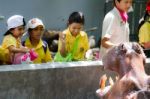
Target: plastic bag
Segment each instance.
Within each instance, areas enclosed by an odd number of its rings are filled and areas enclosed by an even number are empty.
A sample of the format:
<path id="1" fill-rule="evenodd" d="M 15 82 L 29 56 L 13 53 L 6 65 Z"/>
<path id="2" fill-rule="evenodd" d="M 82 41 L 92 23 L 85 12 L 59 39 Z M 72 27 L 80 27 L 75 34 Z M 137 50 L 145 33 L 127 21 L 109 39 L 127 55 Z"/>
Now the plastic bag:
<path id="1" fill-rule="evenodd" d="M 73 58 L 71 53 L 68 53 L 66 57 L 64 57 L 59 53 L 61 52 L 57 52 L 54 58 L 54 61 L 57 62 L 67 62 L 72 61 Z"/>

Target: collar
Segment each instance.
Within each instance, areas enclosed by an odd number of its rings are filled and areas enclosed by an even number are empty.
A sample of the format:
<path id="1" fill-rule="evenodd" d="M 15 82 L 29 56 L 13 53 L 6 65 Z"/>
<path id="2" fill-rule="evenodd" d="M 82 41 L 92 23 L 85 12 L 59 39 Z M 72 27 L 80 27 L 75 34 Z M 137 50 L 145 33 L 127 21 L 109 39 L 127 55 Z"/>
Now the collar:
<path id="1" fill-rule="evenodd" d="M 25 45 L 29 47 L 30 48 L 38 49 L 42 47 L 42 46 L 46 46 L 41 39 L 40 39 L 39 43 L 36 47 L 32 46 L 31 42 L 29 38 L 30 37 L 28 37 L 25 42 Z"/>
<path id="2" fill-rule="evenodd" d="M 76 36 L 77 37 L 73 36 L 68 27 L 67 32 L 68 34 L 73 37 L 76 38 L 80 37 L 81 33 L 81 32 Z"/>
<path id="3" fill-rule="evenodd" d="M 127 22 L 128 18 L 128 17 L 127 13 L 122 11 L 115 7 L 114 7 L 113 11 L 114 10 L 117 14 L 121 21 L 122 20 L 123 22 Z"/>

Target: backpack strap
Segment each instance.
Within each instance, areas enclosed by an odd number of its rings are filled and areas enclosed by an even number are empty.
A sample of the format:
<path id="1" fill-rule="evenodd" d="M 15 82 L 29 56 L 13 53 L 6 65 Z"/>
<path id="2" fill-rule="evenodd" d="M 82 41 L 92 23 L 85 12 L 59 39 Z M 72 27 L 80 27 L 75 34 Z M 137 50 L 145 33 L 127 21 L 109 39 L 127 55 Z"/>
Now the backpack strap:
<path id="1" fill-rule="evenodd" d="M 45 53 L 46 53 L 48 45 L 46 41 L 43 41 L 43 44 L 45 45 L 42 45 Z"/>
<path id="2" fill-rule="evenodd" d="M 22 46 L 25 46 L 25 41 L 20 42 L 22 43 Z"/>

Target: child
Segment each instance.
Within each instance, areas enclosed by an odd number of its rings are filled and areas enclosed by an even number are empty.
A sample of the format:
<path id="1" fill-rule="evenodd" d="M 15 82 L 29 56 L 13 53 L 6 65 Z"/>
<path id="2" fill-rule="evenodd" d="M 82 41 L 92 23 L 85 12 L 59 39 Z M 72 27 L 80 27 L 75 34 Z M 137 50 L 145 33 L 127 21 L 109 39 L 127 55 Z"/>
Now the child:
<path id="1" fill-rule="evenodd" d="M 46 42 L 41 39 L 42 35 L 43 35 L 44 29 L 45 28 L 43 23 L 42 20 L 41 20 L 37 18 L 34 18 L 30 20 L 29 21 L 27 25 L 27 28 L 29 37 L 23 42 L 23 46 L 25 46 L 29 48 L 30 49 L 34 49 L 34 50 L 38 55 L 37 59 L 34 60 L 33 63 L 44 63 L 52 61 L 51 54 L 49 50 L 48 45 Z"/>
<path id="2" fill-rule="evenodd" d="M 130 8 L 131 8 L 132 4 L 132 1 L 134 0 L 113 0 L 114 4 L 114 8 L 112 10 L 107 13 L 103 21 L 102 36 L 101 41 L 101 45 L 100 54 L 101 58 L 106 54 L 109 49 L 113 46 L 120 44 L 120 43 L 129 42 L 129 30 L 128 17 L 127 13 Z"/>
<path id="3" fill-rule="evenodd" d="M 2 43 L 2 47 L 5 49 L 6 55 L 5 54 L 6 58 L 6 64 L 12 64 L 14 59 L 15 54 L 18 53 L 25 53 L 29 51 L 26 47 L 21 46 L 21 38 L 24 32 L 25 24 L 25 22 L 23 16 L 19 15 L 13 15 L 15 16 L 11 16 L 7 21 L 8 31 L 4 34 L 4 38 Z"/>
<path id="4" fill-rule="evenodd" d="M 138 27 L 138 31 L 139 35 L 138 33 L 139 41 L 140 45 L 144 48 L 144 51 L 147 57 L 150 57 L 150 2 L 148 2 L 146 6 L 145 14 L 143 18 L 140 20 L 140 23 Z"/>
<path id="5" fill-rule="evenodd" d="M 62 57 L 67 57 L 67 55 L 71 54 L 72 58 L 71 60 L 74 61 L 84 60 L 85 58 L 85 54 L 86 52 L 89 48 L 88 38 L 86 33 L 83 31 L 82 31 L 84 24 L 84 17 L 83 13 L 79 12 L 74 12 L 69 16 L 68 23 L 68 28 L 61 33 L 59 39 L 58 49 L 58 53 L 60 53 Z M 56 58 L 55 56 L 56 60 L 54 61 L 64 61 L 62 60 L 57 59 L 57 56 Z M 69 59 L 68 61 L 70 61 Z"/>
<path id="6" fill-rule="evenodd" d="M 145 14 L 143 18 L 143 19 L 139 25 L 138 29 L 139 31 L 139 36 L 138 34 L 139 38 L 139 42 L 143 47 L 145 49 L 150 49 L 150 2 L 148 2 L 146 8 Z"/>

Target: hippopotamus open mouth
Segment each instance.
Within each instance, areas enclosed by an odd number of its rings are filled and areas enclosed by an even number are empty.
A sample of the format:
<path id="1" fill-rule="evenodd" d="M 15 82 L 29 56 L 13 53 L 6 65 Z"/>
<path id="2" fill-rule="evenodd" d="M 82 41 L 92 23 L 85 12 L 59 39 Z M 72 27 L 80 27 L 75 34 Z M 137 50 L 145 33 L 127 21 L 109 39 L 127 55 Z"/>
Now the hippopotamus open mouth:
<path id="1" fill-rule="evenodd" d="M 117 46 L 115 46 L 109 50 L 107 54 L 103 57 L 102 61 L 105 69 L 107 69 L 115 72 L 119 75 L 118 79 L 109 89 L 105 94 L 99 96 L 103 99 L 150 99 L 150 76 L 146 75 L 144 67 L 146 58 L 144 53 L 142 49 L 139 45 L 138 43 L 124 43 Z"/>

